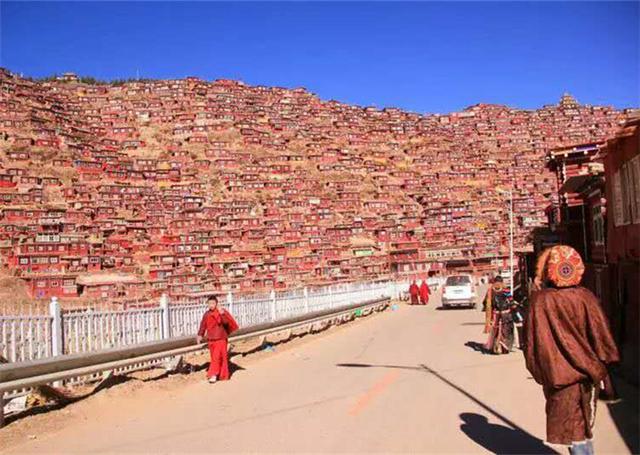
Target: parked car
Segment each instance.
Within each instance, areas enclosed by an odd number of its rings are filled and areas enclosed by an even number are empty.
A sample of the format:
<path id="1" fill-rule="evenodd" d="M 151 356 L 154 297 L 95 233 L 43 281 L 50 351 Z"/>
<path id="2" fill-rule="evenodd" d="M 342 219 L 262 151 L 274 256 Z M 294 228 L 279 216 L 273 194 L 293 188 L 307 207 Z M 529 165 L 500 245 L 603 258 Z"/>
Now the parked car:
<path id="1" fill-rule="evenodd" d="M 477 295 L 473 277 L 470 275 L 454 275 L 447 277 L 443 287 L 442 300 L 442 306 L 445 308 L 456 306 L 463 306 L 473 308 L 477 307 L 476 306 Z"/>

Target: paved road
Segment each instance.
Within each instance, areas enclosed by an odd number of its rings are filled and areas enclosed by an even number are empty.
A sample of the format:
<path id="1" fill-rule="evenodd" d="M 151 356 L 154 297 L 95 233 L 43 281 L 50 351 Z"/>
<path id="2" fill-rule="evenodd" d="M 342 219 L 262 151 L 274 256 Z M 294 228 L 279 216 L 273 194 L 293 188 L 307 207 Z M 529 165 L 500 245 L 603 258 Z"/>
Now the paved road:
<path id="1" fill-rule="evenodd" d="M 186 382 L 183 386 L 137 393 L 135 399 L 128 400 L 123 396 L 106 399 L 96 398 L 80 420 L 11 448 L 16 452 L 213 452 L 330 452 L 527 453 L 552 453 L 539 439 L 544 437 L 544 403 L 540 389 L 525 370 L 521 352 L 500 356 L 483 355 L 466 346 L 467 341 L 482 341 L 482 313 L 477 310 L 436 310 L 434 303 L 427 307 L 399 306 L 398 310 L 386 312 L 331 331 L 260 359 L 241 363 L 247 369 L 236 372 L 231 381 L 210 386 L 202 380 Z M 597 421 L 596 448 L 600 453 L 624 453 L 628 451 L 605 406 L 601 406 Z"/>

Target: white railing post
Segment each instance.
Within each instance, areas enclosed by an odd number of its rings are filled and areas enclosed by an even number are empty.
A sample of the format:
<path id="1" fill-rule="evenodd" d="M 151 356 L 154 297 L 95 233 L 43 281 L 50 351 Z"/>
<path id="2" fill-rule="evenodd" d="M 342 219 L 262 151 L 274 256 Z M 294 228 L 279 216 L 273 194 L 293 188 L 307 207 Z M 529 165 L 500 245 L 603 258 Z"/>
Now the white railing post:
<path id="1" fill-rule="evenodd" d="M 305 286 L 303 290 L 304 302 L 304 308 L 305 314 L 309 313 L 309 301 L 308 288 Z"/>
<path id="2" fill-rule="evenodd" d="M 271 314 L 271 318 L 272 322 L 277 320 L 276 319 L 277 315 L 276 310 L 276 295 L 275 290 L 271 290 L 270 295 Z"/>
<path id="3" fill-rule="evenodd" d="M 64 354 L 63 338 L 62 333 L 62 317 L 61 308 L 57 297 L 52 297 L 50 302 L 49 309 L 51 320 L 51 352 L 52 356 L 56 356 Z"/>
<path id="4" fill-rule="evenodd" d="M 333 293 L 332 291 L 333 287 L 332 285 L 328 287 L 328 293 L 329 297 L 328 308 L 333 308 L 334 306 Z"/>
<path id="5" fill-rule="evenodd" d="M 53 357 L 65 354 L 64 353 L 63 336 L 63 325 L 61 308 L 57 297 L 52 297 L 50 303 L 49 308 L 51 319 L 51 353 Z M 52 383 L 54 387 L 61 387 L 63 383 L 60 381 L 56 381 Z"/>
<path id="6" fill-rule="evenodd" d="M 162 325 L 162 338 L 167 339 L 171 337 L 170 316 L 169 299 L 166 293 L 163 293 L 160 298 L 160 307 L 162 311 L 161 315 Z"/>
<path id="7" fill-rule="evenodd" d="M 227 294 L 226 300 L 227 300 L 228 309 L 229 313 L 233 315 L 233 305 L 234 299 L 233 301 L 233 296 L 232 292 L 229 291 Z"/>

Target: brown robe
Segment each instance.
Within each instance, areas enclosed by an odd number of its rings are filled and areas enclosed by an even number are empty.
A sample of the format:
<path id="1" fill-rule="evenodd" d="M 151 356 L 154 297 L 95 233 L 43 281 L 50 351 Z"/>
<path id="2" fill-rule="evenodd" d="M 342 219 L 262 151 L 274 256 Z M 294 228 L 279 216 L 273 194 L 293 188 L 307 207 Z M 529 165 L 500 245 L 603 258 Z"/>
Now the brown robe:
<path id="1" fill-rule="evenodd" d="M 567 444 L 591 438 L 599 383 L 607 376 L 606 364 L 619 361 L 619 355 L 606 318 L 596 297 L 587 289 L 580 287 L 558 289 L 552 288 L 534 292 L 531 297 L 531 303 L 525 323 L 525 351 L 526 365 L 535 380 L 542 385 L 546 399 L 547 429 L 547 440 L 552 443 Z"/>

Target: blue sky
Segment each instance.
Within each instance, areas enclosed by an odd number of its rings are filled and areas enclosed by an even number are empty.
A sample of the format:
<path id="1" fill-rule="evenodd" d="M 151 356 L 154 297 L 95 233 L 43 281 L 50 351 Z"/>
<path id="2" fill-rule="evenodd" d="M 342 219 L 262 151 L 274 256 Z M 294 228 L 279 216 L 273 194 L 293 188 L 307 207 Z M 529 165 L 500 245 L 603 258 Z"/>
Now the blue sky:
<path id="1" fill-rule="evenodd" d="M 304 87 L 324 98 L 361 105 L 392 106 L 423 113 L 455 111 L 479 102 L 499 103 L 527 109 L 557 102 L 564 90 L 570 92 L 582 103 L 634 107 L 640 106 L 640 11 L 638 2 L 475 2 L 301 3 L 109 2 L 1 2 L 0 66 L 25 75 L 37 77 L 68 71 L 104 79 L 135 77 L 178 78 L 193 75 L 207 79 L 234 78 L 253 84 L 289 87 Z"/>

